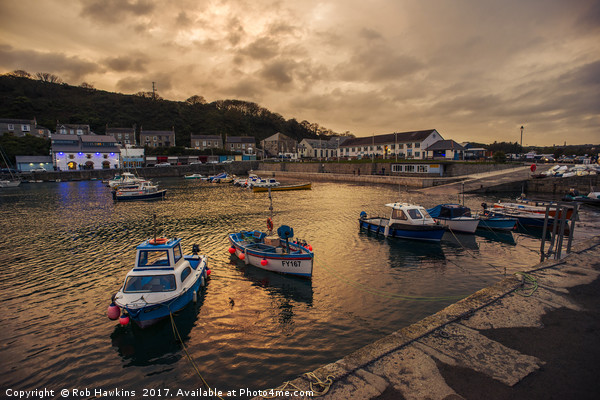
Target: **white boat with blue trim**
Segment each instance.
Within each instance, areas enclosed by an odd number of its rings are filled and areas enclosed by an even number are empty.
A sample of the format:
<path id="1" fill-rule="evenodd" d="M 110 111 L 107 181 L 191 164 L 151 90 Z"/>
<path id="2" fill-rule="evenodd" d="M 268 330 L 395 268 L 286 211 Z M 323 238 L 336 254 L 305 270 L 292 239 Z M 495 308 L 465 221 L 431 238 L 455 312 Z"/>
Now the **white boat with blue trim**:
<path id="1" fill-rule="evenodd" d="M 270 271 L 308 278 L 312 277 L 314 254 L 311 246 L 300 240 L 293 240 L 293 229 L 285 225 L 278 228 L 277 235 L 272 235 L 272 226 L 269 218 L 268 223 L 270 227 L 269 233 L 258 231 L 242 231 L 228 235 L 230 243 L 229 253 L 236 256 L 247 264 Z"/>
<path id="2" fill-rule="evenodd" d="M 429 241 L 440 241 L 445 231 L 444 226 L 434 221 L 428 213 L 422 206 L 398 202 L 385 205 L 393 209 L 392 210 L 390 217 L 368 217 L 365 211 L 360 213 L 359 224 L 361 229 L 365 229 L 386 236 L 407 239 L 411 239 Z"/>
<path id="3" fill-rule="evenodd" d="M 126 275 L 124 283 L 120 289 L 113 297 L 113 301 L 108 309 L 108 316 L 112 319 L 119 318 L 122 325 L 126 325 L 131 318 L 138 326 L 144 328 L 153 324 L 175 312 L 183 308 L 189 303 L 196 300 L 200 289 L 204 286 L 209 273 L 206 255 L 198 255 L 198 245 L 193 245 L 193 255 L 183 255 L 181 245 L 181 239 L 156 238 L 145 241 L 136 248 L 135 266 Z"/>

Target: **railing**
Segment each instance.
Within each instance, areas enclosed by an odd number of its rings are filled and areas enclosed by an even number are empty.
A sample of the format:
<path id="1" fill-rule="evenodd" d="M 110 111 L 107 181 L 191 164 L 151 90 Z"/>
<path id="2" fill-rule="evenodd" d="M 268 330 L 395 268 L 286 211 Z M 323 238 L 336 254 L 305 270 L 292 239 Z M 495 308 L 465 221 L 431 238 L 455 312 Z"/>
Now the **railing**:
<path id="1" fill-rule="evenodd" d="M 543 262 L 545 258 L 549 258 L 553 256 L 554 259 L 560 259 L 562 255 L 564 235 L 569 223 L 568 232 L 568 239 L 566 249 L 566 254 L 570 253 L 573 239 L 573 235 L 575 227 L 575 222 L 578 217 L 579 204 L 566 204 L 560 203 L 551 203 L 546 205 L 545 215 L 540 250 L 540 262 Z M 554 216 L 551 228 L 551 233 L 547 253 L 545 248 L 546 244 L 546 237 L 548 232 L 550 215 L 553 210 Z M 571 216 L 567 218 L 570 210 Z"/>

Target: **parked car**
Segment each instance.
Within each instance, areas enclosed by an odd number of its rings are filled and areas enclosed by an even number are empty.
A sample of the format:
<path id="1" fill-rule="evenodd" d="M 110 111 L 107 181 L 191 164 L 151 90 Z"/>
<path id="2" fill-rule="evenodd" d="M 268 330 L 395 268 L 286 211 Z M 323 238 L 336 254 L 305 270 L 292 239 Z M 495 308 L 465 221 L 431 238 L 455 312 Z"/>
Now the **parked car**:
<path id="1" fill-rule="evenodd" d="M 221 163 L 225 164 L 228 164 L 233 163 L 233 160 L 229 159 L 225 160 Z"/>
<path id="2" fill-rule="evenodd" d="M 171 164 L 167 162 L 162 162 L 157 164 L 156 163 L 155 167 L 166 167 L 171 166 Z"/>
<path id="3" fill-rule="evenodd" d="M 40 167 L 38 168 L 34 168 L 29 171 L 33 172 L 46 172 L 46 169 Z"/>
<path id="4" fill-rule="evenodd" d="M 203 163 L 200 161 L 195 161 L 193 162 L 192 162 L 188 165 L 200 165 Z"/>

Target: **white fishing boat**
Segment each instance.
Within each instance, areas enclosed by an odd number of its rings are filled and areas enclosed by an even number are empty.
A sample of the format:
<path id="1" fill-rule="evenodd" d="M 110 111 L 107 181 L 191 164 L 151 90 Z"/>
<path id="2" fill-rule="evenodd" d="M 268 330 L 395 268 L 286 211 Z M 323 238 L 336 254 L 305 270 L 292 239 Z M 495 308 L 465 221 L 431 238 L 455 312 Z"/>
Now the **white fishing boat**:
<path id="1" fill-rule="evenodd" d="M 473 217 L 471 216 L 471 212 L 469 208 L 458 204 L 442 204 L 427 210 L 433 219 L 443 225 L 449 230 L 455 232 L 474 233 L 479 225 L 479 218 Z"/>
<path id="2" fill-rule="evenodd" d="M 113 191 L 113 199 L 116 201 L 147 200 L 165 199 L 167 189 L 159 189 L 158 186 L 149 181 L 140 181 L 142 182 L 121 188 L 120 186 L 117 190 Z"/>
<path id="3" fill-rule="evenodd" d="M 434 220 L 422 206 L 398 202 L 385 205 L 392 209 L 390 217 L 368 217 L 365 211 L 361 212 L 359 220 L 359 225 L 361 229 L 365 229 L 389 237 L 393 237 L 405 239 L 410 239 L 439 242 L 444 234 L 445 227 Z"/>
<path id="4" fill-rule="evenodd" d="M 133 184 L 145 181 L 145 179 L 136 176 L 132 173 L 128 172 L 124 172 L 117 175 L 112 179 L 108 180 L 107 185 L 112 188 L 114 188 L 123 185 Z"/>
<path id="5" fill-rule="evenodd" d="M 199 249 L 197 245 L 193 246 L 192 255 L 183 255 L 180 239 L 155 238 L 145 241 L 137 247 L 134 267 L 127 274 L 123 284 L 117 293 L 112 297 L 112 302 L 108 308 L 108 317 L 114 320 L 119 319 L 122 325 L 128 324 L 130 319 L 143 328 L 151 325 L 179 310 L 196 299 L 199 291 L 204 286 L 209 273 L 206 255 L 198 255 Z"/>

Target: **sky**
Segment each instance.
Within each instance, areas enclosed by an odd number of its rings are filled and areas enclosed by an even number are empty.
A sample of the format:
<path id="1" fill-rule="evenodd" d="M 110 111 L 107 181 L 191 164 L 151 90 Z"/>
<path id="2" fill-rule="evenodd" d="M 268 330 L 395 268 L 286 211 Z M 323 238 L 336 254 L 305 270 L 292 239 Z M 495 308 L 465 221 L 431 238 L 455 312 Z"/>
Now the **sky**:
<path id="1" fill-rule="evenodd" d="M 435 128 L 446 139 L 484 143 L 520 142 L 523 125 L 523 145 L 600 144 L 600 0 L 334 0 L 330 1 L 236 0 L 1 0 L 0 5 L 0 74 L 19 69 L 32 73 L 49 71 L 73 86 L 86 82 L 99 89 L 129 94 L 152 90 L 152 81 L 163 99 L 182 101 L 196 94 L 210 102 L 229 98 L 254 102 L 288 119 L 306 120 L 339 133 L 350 132 L 358 137 Z"/>

